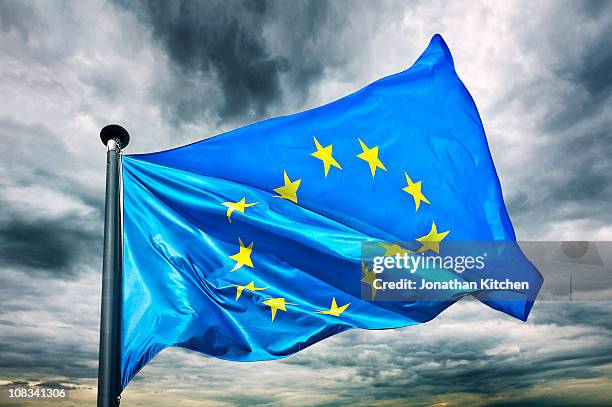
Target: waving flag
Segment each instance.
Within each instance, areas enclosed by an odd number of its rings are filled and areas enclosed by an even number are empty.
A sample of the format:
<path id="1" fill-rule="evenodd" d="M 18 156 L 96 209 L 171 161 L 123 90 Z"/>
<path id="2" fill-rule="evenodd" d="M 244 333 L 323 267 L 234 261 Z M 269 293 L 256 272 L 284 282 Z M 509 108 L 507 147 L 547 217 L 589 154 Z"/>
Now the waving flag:
<path id="1" fill-rule="evenodd" d="M 376 301 L 375 273 L 362 258 L 363 242 L 375 242 L 389 254 L 402 252 L 400 242 L 413 242 L 415 253 L 439 253 L 444 242 L 469 241 L 515 241 L 479 115 L 473 101 L 454 70 L 452 57 L 439 34 L 410 69 L 373 83 L 351 95 L 324 106 L 297 114 L 268 120 L 170 151 L 123 157 L 123 272 L 122 383 L 124 388 L 135 374 L 162 349 L 176 345 L 228 360 L 253 361 L 285 357 L 327 337 L 352 328 L 382 329 L 406 326 L 429 321 L 462 296 L 470 294 L 494 308 L 525 321 L 542 282 L 541 276 L 517 248 L 493 269 L 485 270 L 487 277 L 519 278 L 529 284 L 519 289 L 489 288 L 460 288 L 437 300 L 413 298 L 408 301 Z"/>

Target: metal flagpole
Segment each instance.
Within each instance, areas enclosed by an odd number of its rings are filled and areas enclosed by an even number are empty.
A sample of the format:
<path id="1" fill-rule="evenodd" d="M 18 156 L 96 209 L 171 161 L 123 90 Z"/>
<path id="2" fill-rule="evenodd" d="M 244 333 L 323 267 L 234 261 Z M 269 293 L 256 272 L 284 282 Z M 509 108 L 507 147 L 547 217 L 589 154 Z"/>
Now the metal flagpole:
<path id="1" fill-rule="evenodd" d="M 129 134 L 123 127 L 113 124 L 103 127 L 100 133 L 101 140 L 107 147 L 106 189 L 104 235 L 102 290 L 100 333 L 97 407 L 115 407 L 119 406 L 121 387 L 121 332 L 122 272 L 122 235 L 120 193 L 120 158 L 121 148 L 125 148 L 129 142 Z"/>

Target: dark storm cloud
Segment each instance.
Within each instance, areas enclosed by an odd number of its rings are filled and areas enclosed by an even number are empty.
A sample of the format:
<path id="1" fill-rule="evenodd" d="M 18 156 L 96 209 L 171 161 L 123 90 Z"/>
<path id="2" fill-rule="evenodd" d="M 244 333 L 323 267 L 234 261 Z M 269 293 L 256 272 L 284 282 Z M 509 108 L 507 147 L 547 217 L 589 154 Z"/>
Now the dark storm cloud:
<path id="1" fill-rule="evenodd" d="M 204 113 L 211 110 L 223 120 L 252 120 L 267 115 L 271 107 L 280 103 L 287 94 L 300 97 L 306 96 L 310 86 L 320 78 L 326 65 L 339 57 L 340 50 L 334 55 L 327 50 L 317 48 L 321 41 L 325 47 L 333 47 L 332 37 L 336 28 L 341 26 L 334 10 L 327 1 L 303 1 L 287 2 L 262 0 L 256 1 L 210 1 L 206 2 L 187 0 L 169 2 L 116 0 L 118 4 L 131 11 L 150 28 L 154 39 L 162 46 L 173 65 L 174 78 L 162 92 L 163 105 L 177 124 L 201 121 Z M 283 44 L 280 48 L 270 45 L 265 30 L 273 30 Z M 281 86 L 282 77 L 287 77 L 286 86 Z"/>
<path id="2" fill-rule="evenodd" d="M 0 277 L 0 297 L 3 303 L 0 311 L 2 339 L 0 343 L 0 370 L 4 378 L 26 380 L 34 377 L 50 380 L 66 378 L 76 381 L 82 378 L 94 378 L 96 373 L 99 304 L 97 296 L 97 286 L 100 280 L 94 273 L 81 274 L 80 278 L 62 279 L 56 275 L 44 276 L 24 272 L 23 267 L 14 270 L 4 265 Z"/>
<path id="3" fill-rule="evenodd" d="M 76 384 L 67 384 L 56 381 L 45 381 L 47 382 L 42 382 L 38 384 L 36 384 L 36 387 L 41 387 L 46 388 L 55 389 L 74 390 L 79 388 Z"/>
<path id="4" fill-rule="evenodd" d="M 587 100 L 589 105 L 596 106 L 612 92 L 612 51 L 607 40 L 612 36 L 612 26 L 609 25 L 612 6 L 609 2 L 593 0 L 573 3 L 576 10 L 576 20 L 584 25 L 595 24 L 598 28 L 595 34 L 588 42 L 581 44 L 583 48 L 579 60 L 567 65 L 560 69 L 560 77 L 565 77 L 574 82 L 584 89 L 588 91 L 590 96 Z M 585 20 L 580 21 L 583 15 Z"/>
<path id="5" fill-rule="evenodd" d="M 101 234 L 82 229 L 80 226 L 72 223 L 70 217 L 29 221 L 25 219 L 10 219 L 0 223 L 0 256 L 4 267 L 19 267 L 28 270 L 38 270 L 53 273 L 59 276 L 73 276 L 80 271 L 76 266 L 79 259 L 95 254 L 94 258 L 98 258 L 101 251 Z"/>
<path id="6" fill-rule="evenodd" d="M 0 182 L 0 204 L 3 209 L 0 215 L 0 266 L 20 269 L 25 272 L 50 273 L 60 278 L 75 277 L 82 269 L 82 262 L 100 258 L 101 250 L 101 232 L 103 201 L 101 193 L 95 191 L 91 185 L 75 179 L 69 164 L 75 162 L 73 154 L 56 141 L 60 138 L 45 126 L 20 124 L 7 118 L 0 118 L 0 138 L 13 141 L 10 147 L 0 150 L 0 160 L 7 165 L 3 169 L 4 178 Z M 62 157 L 63 164 L 59 167 L 57 157 Z M 45 201 L 54 198 L 57 202 Z M 40 150 L 32 149 L 39 145 Z"/>
<path id="7" fill-rule="evenodd" d="M 252 401 L 281 400 L 286 404 L 347 405 L 364 404 L 397 405 L 427 405 L 446 401 L 458 405 L 489 405 L 495 400 L 523 400 L 523 406 L 530 400 L 558 400 L 556 391 L 543 392 L 544 387 L 567 381 L 578 383 L 605 378 L 609 373 L 612 360 L 612 330 L 602 320 L 612 312 L 610 304 L 568 303 L 538 303 L 527 326 L 510 318 L 494 318 L 494 311 L 484 312 L 482 303 L 458 304 L 432 322 L 418 326 L 383 332 L 356 330 L 343 333 L 311 347 L 289 358 L 276 361 L 240 365 L 203 357 L 195 353 L 173 349 L 166 351 L 142 371 L 142 379 L 130 385 L 129 392 L 145 392 L 156 387 L 159 380 L 168 379 L 168 371 L 176 376 L 175 395 L 184 393 L 197 398 L 192 392 L 202 381 L 206 381 L 206 395 L 198 395 L 204 399 L 243 405 Z M 568 401 L 582 400 L 582 405 L 594 404 L 599 397 L 587 394 L 569 396 Z M 255 382 L 263 392 L 255 393 L 244 389 L 247 382 L 252 390 Z M 478 398 L 466 401 L 461 396 L 466 394 Z M 292 403 L 291 395 L 295 395 L 302 403 Z M 602 399 L 609 400 L 609 395 L 603 395 Z M 491 400 L 478 403 L 474 400 Z"/>
<path id="8" fill-rule="evenodd" d="M 333 352 L 311 352 L 307 357 L 296 357 L 284 360 L 283 363 L 301 365 L 314 371 L 331 367 L 356 367 L 356 373 L 350 380 L 359 383 L 368 383 L 366 394 L 375 399 L 409 398 L 422 394 L 451 394 L 456 393 L 501 394 L 512 389 L 528 388 L 542 382 L 563 379 L 583 379 L 601 377 L 601 369 L 612 363 L 612 329 L 602 320 L 609 317 L 612 308 L 606 304 L 570 303 L 540 303 L 531 318 L 537 322 L 532 326 L 562 326 L 568 328 L 584 325 L 582 329 L 574 329 L 576 339 L 569 330 L 548 344 L 545 332 L 531 339 L 535 345 L 531 345 L 523 339 L 492 333 L 477 340 L 471 335 L 464 337 L 452 333 L 452 325 L 448 326 L 449 332 L 437 331 L 425 341 L 418 342 L 424 337 L 410 338 L 412 328 L 405 328 L 403 337 L 399 335 L 386 337 L 384 342 L 360 341 L 359 336 L 364 334 L 357 331 L 344 334 Z M 563 345 L 555 346 L 554 341 L 578 340 L 578 336 L 593 344 L 568 348 Z M 591 320 L 596 321 L 599 314 L 603 324 L 598 328 L 592 327 Z M 477 323 L 467 318 L 466 324 Z M 512 351 L 513 346 L 520 347 L 520 350 Z M 346 396 L 355 391 L 350 388 Z M 510 330 L 513 323 L 505 327 Z"/>
<path id="9" fill-rule="evenodd" d="M 608 302 L 593 302 L 585 302 L 577 303 L 573 305 L 569 304 L 562 306 L 546 306 L 547 312 L 542 312 L 536 313 L 533 317 L 535 323 L 542 324 L 552 324 L 560 326 L 571 326 L 582 325 L 596 327 L 608 332 L 612 336 L 612 319 L 609 317 L 612 312 L 612 303 Z"/>
<path id="10" fill-rule="evenodd" d="M 532 29 L 521 33 L 519 37 L 528 55 L 538 61 L 546 75 L 526 82 L 526 86 L 516 89 L 515 100 L 519 100 L 528 112 L 539 112 L 537 128 L 539 140 L 532 165 L 533 169 L 526 181 L 509 200 L 509 208 L 527 228 L 536 228 L 543 223 L 551 225 L 559 221 L 588 220 L 592 225 L 605 226 L 612 224 L 612 117 L 609 113 L 609 107 L 612 102 L 612 47 L 608 46 L 612 34 L 612 2 L 557 2 Z"/>
<path id="11" fill-rule="evenodd" d="M 586 220 L 594 226 L 604 227 L 612 224 L 612 162 L 609 158 L 612 154 L 612 119 L 601 115 L 602 124 L 589 128 L 580 125 L 588 122 L 575 121 L 577 127 L 551 133 L 549 137 L 557 139 L 555 143 L 540 147 L 545 151 L 540 151 L 537 165 L 539 169 L 521 189 L 514 194 L 509 202 L 509 210 L 518 217 L 520 222 L 525 222 L 527 228 L 538 228 L 545 224 L 552 225 L 558 221 Z M 526 239 L 538 239 L 538 234 L 522 235 Z M 563 239 L 563 236 L 552 236 L 551 239 Z M 585 239 L 593 238 L 585 235 Z"/>
<path id="12" fill-rule="evenodd" d="M 574 47 L 580 47 L 573 58 L 564 53 L 568 49 L 558 48 L 558 54 L 554 56 L 551 67 L 560 86 L 571 84 L 571 92 L 567 93 L 563 99 L 559 100 L 558 104 L 553 105 L 549 116 L 543 122 L 543 129 L 553 132 L 557 132 L 583 121 L 590 120 L 594 114 L 601 112 L 605 107 L 606 102 L 612 93 L 612 50 L 607 44 L 607 39 L 612 38 L 612 28 L 604 24 L 592 38 L 583 43 L 574 44 Z M 592 19 L 603 18 L 600 16 L 596 16 Z M 549 45 L 558 46 L 554 42 Z"/>
<path id="13" fill-rule="evenodd" d="M 35 374 L 44 377 L 64 377 L 75 380 L 83 378 L 97 378 L 97 367 L 91 363 L 97 359 L 97 352 L 90 352 L 80 348 L 78 343 L 73 342 L 65 343 L 59 338 L 52 342 L 48 338 L 34 337 L 33 341 L 43 341 L 39 346 L 35 343 L 24 342 L 27 337 L 13 338 L 3 336 L 3 340 L 8 340 L 12 343 L 3 343 L 0 347 L 0 369 L 9 377 L 19 377 L 25 374 L 31 375 Z"/>

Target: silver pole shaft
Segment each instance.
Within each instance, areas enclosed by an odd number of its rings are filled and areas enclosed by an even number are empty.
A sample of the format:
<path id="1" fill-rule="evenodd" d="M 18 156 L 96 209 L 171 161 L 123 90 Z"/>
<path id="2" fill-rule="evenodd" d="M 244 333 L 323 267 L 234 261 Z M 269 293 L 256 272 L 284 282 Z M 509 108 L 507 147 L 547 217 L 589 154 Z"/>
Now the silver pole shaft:
<path id="1" fill-rule="evenodd" d="M 121 320 L 122 282 L 122 264 L 120 196 L 119 185 L 120 146 L 117 140 L 112 139 L 107 144 L 106 197 L 105 210 L 103 262 L 99 360 L 98 383 L 98 396 L 97 403 L 98 407 L 118 407 L 121 388 Z"/>

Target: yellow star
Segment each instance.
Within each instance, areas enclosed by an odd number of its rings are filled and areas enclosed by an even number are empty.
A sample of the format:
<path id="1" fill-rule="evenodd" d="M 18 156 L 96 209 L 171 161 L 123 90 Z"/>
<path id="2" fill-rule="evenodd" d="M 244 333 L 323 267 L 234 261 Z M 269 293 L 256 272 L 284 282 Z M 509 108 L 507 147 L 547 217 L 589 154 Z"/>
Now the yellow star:
<path id="1" fill-rule="evenodd" d="M 249 246 L 245 247 L 241 239 L 239 237 L 239 246 L 240 244 L 239 252 L 228 257 L 233 260 L 237 262 L 236 263 L 231 271 L 232 272 L 239 269 L 243 266 L 248 266 L 246 267 L 254 268 L 253 264 L 250 257 L 252 252 L 253 242 L 251 242 Z"/>
<path id="2" fill-rule="evenodd" d="M 422 245 L 416 252 L 424 252 L 428 250 L 431 250 L 439 254 L 439 243 L 447 236 L 450 231 L 451 230 L 440 233 L 438 233 L 437 228 L 435 222 L 432 222 L 432 226 L 430 232 L 426 235 L 417 239 Z"/>
<path id="3" fill-rule="evenodd" d="M 254 282 L 255 281 L 252 281 L 246 285 L 239 285 L 231 284 L 237 288 L 236 296 L 236 300 L 238 300 L 242 294 L 243 290 L 245 290 L 253 292 L 267 289 L 269 287 L 255 287 Z"/>
<path id="4" fill-rule="evenodd" d="M 331 315 L 337 317 L 347 309 L 350 304 L 350 303 L 344 305 L 338 308 L 335 298 L 333 296 L 331 306 L 329 310 L 319 310 L 315 312 L 328 315 Z"/>
<path id="5" fill-rule="evenodd" d="M 377 168 L 381 168 L 383 170 L 388 171 L 378 157 L 378 145 L 370 149 L 363 143 L 361 139 L 357 138 L 360 144 L 363 152 L 357 155 L 357 157 L 367 162 L 370 168 L 373 179 Z"/>
<path id="6" fill-rule="evenodd" d="M 364 274 L 363 279 L 362 277 L 361 282 L 363 282 L 371 286 L 372 298 L 372 300 L 374 300 L 376 295 L 377 290 L 374 285 L 374 281 L 376 280 L 376 274 L 374 271 L 370 271 L 365 263 L 362 261 L 361 267 Z"/>
<path id="7" fill-rule="evenodd" d="M 280 195 L 274 197 L 286 199 L 296 203 L 298 202 L 297 197 L 297 191 L 301 183 L 301 179 L 297 179 L 296 181 L 291 181 L 287 174 L 284 170 L 284 185 L 273 190 Z"/>
<path id="8" fill-rule="evenodd" d="M 330 144 L 329 146 L 323 147 L 321 145 L 315 137 L 313 137 L 317 151 L 311 153 L 311 157 L 312 156 L 319 159 L 323 162 L 324 166 L 324 173 L 326 178 L 329 170 L 332 165 L 337 168 L 342 169 L 338 162 L 333 158 L 332 154 L 332 150 L 333 146 Z"/>
<path id="9" fill-rule="evenodd" d="M 397 254 L 403 255 L 404 254 L 408 253 L 412 253 L 412 251 L 408 249 L 406 249 L 402 247 L 396 243 L 392 244 L 386 244 L 382 242 L 378 244 L 380 245 L 380 246 L 386 249 L 384 256 L 393 256 Z"/>
<path id="10" fill-rule="evenodd" d="M 244 196 L 240 201 L 234 202 L 223 202 L 222 205 L 227 207 L 227 217 L 230 223 L 231 223 L 231 214 L 235 211 L 237 211 L 241 213 L 244 213 L 245 209 L 252 206 L 256 205 L 258 202 L 248 203 L 246 202 L 246 198 Z"/>
<path id="11" fill-rule="evenodd" d="M 286 311 L 286 305 L 296 305 L 288 302 L 285 302 L 285 298 L 270 298 L 266 300 L 265 299 L 264 304 L 270 307 L 271 311 L 272 321 L 274 321 L 276 314 L 277 310 L 278 310 Z"/>
<path id="12" fill-rule="evenodd" d="M 406 182 L 407 180 L 407 186 L 401 189 L 412 196 L 414 200 L 416 208 L 415 212 L 419 210 L 420 202 L 422 201 L 428 204 L 431 204 L 421 191 L 421 181 L 414 183 L 405 171 Z"/>

